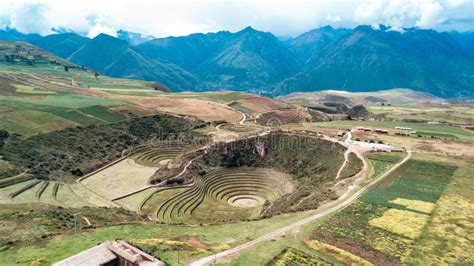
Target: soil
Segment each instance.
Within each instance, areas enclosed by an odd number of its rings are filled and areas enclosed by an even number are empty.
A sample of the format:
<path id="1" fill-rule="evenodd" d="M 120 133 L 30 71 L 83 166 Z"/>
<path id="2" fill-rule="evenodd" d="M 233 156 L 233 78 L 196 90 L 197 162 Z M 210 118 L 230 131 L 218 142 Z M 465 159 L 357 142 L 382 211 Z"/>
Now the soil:
<path id="1" fill-rule="evenodd" d="M 250 97 L 248 98 L 240 99 L 235 102 L 238 102 L 243 106 L 251 109 L 256 111 L 257 112 L 263 112 L 271 110 L 286 108 L 288 108 L 288 104 L 285 103 L 281 101 L 275 100 L 270 99 L 262 97 Z"/>
<path id="2" fill-rule="evenodd" d="M 194 247 L 195 248 L 204 248 L 204 246 L 197 238 L 190 236 L 187 241 L 187 243 Z"/>

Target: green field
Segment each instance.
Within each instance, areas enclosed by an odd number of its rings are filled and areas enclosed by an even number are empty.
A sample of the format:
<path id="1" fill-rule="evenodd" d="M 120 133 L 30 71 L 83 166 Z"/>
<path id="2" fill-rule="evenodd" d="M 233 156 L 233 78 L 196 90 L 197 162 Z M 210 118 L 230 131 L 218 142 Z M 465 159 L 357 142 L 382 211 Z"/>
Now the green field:
<path id="1" fill-rule="evenodd" d="M 249 114 L 255 113 L 255 110 L 253 110 L 249 108 L 242 106 L 241 103 L 235 102 L 233 102 L 229 104 L 229 106 L 239 111 L 244 113 Z"/>
<path id="2" fill-rule="evenodd" d="M 422 159 L 412 159 L 403 165 L 355 202 L 330 219 L 313 233 L 313 238 L 341 249 L 350 248 L 351 253 L 371 262 L 377 264 L 404 262 L 408 257 L 410 251 L 415 245 L 432 213 L 432 207 L 438 200 L 457 169 L 455 165 L 437 161 Z M 397 222 L 393 226 L 391 222 Z M 395 218 L 391 215 L 396 213 Z"/>
<path id="3" fill-rule="evenodd" d="M 392 166 L 396 163 L 400 161 L 405 155 L 404 153 L 395 153 L 375 152 L 371 152 L 365 154 L 368 160 L 371 167 L 371 171 L 367 179 L 370 180 L 378 176 L 389 169 Z"/>
<path id="4" fill-rule="evenodd" d="M 20 265 L 29 265 L 31 262 L 41 260 L 40 265 L 46 265 L 57 261 L 94 246 L 106 240 L 117 239 L 123 239 L 137 244 L 159 258 L 172 265 L 184 265 L 197 256 L 205 256 L 242 243 L 256 236 L 264 234 L 310 215 L 306 212 L 280 215 L 272 218 L 256 221 L 226 224 L 194 226 L 151 224 L 136 224 L 102 227 L 87 230 L 75 236 L 72 232 L 56 236 L 49 240 L 44 240 L 41 245 L 27 245 L 6 250 L 1 252 L 0 265 L 9 265 L 14 263 Z M 190 238 L 197 239 L 203 246 L 198 249 L 194 248 L 187 251 L 179 248 L 181 243 L 187 243 Z M 177 242 L 164 245 L 157 241 L 159 239 L 169 239 Z M 143 243 L 153 243 L 153 239 L 158 244 L 153 245 Z M 161 248 L 166 245 L 169 248 Z M 177 262 L 180 255 L 180 263 Z"/>
<path id="5" fill-rule="evenodd" d="M 310 126 L 313 125 L 323 127 L 330 127 L 348 129 L 360 126 L 366 127 L 377 128 L 381 128 L 388 129 L 395 132 L 395 127 L 406 127 L 411 128 L 414 130 L 422 132 L 424 135 L 455 138 L 464 139 L 474 139 L 474 133 L 472 133 L 459 127 L 446 125 L 437 124 L 417 123 L 406 122 L 386 121 L 335 121 L 331 122 L 327 122 L 305 123 Z"/>

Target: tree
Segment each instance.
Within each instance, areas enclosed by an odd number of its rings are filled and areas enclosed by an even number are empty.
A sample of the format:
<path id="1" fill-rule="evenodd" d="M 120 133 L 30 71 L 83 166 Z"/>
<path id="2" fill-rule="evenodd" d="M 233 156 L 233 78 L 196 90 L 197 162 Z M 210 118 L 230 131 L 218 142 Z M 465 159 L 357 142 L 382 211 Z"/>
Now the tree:
<path id="1" fill-rule="evenodd" d="M 0 130 L 0 141 L 4 141 L 3 140 L 8 138 L 10 135 L 8 131 L 4 130 Z"/>
<path id="2" fill-rule="evenodd" d="M 69 71 L 69 67 L 68 66 L 64 66 L 64 69 L 67 73 Z"/>

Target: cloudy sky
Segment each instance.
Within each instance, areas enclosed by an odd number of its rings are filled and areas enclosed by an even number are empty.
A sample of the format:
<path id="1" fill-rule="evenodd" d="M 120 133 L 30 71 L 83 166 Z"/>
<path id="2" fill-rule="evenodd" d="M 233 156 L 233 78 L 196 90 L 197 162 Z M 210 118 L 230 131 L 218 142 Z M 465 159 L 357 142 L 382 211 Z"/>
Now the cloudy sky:
<path id="1" fill-rule="evenodd" d="M 282 1 L 276 0 L 246 0 L 242 1 L 232 0 L 166 0 L 144 1 L 100 0 L 54 1 L 0 0 L 0 28 L 10 27 L 26 33 L 50 34 L 62 30 L 71 30 L 92 37 L 100 33 L 115 35 L 116 30 L 122 29 L 159 37 L 184 35 L 196 32 L 213 32 L 221 30 L 237 31 L 247 26 L 251 26 L 259 30 L 268 31 L 280 36 L 294 36 L 311 29 L 328 24 L 338 27 L 353 27 L 360 24 L 384 24 L 397 29 L 404 27 L 412 27 L 429 28 L 446 31 L 452 30 L 465 31 L 474 31 L 474 0 L 365 0 L 361 1 L 351 0 L 315 0 L 311 1 L 287 0 Z"/>

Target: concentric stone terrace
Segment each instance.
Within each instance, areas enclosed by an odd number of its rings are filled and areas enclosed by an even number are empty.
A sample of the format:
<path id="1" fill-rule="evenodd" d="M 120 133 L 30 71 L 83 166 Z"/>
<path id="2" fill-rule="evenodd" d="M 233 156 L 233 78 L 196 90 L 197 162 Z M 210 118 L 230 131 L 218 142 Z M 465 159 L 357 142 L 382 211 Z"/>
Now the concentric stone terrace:
<path id="1" fill-rule="evenodd" d="M 159 208 L 156 213 L 158 220 L 179 222 L 185 217 L 192 216 L 207 197 L 221 202 L 230 205 L 229 207 L 258 207 L 262 205 L 267 201 L 271 202 L 277 199 L 283 195 L 292 191 L 294 187 L 288 180 L 281 176 L 270 176 L 265 174 L 265 170 L 256 168 L 241 168 L 237 169 L 220 169 L 211 172 L 196 181 L 193 187 L 173 196 L 165 201 Z"/>

